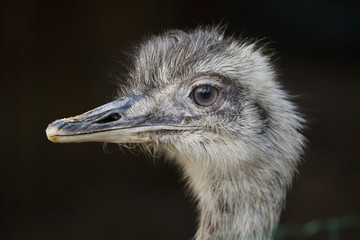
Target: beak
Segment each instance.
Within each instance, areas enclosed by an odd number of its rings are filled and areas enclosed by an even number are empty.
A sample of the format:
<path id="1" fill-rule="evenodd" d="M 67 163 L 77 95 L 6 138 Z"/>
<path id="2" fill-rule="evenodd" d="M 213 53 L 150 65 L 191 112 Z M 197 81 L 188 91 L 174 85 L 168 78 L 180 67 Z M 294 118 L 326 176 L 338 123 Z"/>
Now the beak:
<path id="1" fill-rule="evenodd" d="M 150 114 L 140 110 L 145 107 L 139 107 L 147 104 L 146 95 L 131 95 L 114 101 L 89 111 L 83 114 L 73 117 L 56 120 L 47 127 L 46 132 L 47 136 L 50 141 L 59 143 L 82 142 L 97 142 L 120 143 L 144 143 L 153 141 L 147 133 L 165 130 L 176 131 L 189 129 L 181 125 L 182 121 L 154 118 L 148 118 Z M 134 104 L 138 107 L 133 108 Z M 137 113 L 135 109 L 139 109 Z"/>

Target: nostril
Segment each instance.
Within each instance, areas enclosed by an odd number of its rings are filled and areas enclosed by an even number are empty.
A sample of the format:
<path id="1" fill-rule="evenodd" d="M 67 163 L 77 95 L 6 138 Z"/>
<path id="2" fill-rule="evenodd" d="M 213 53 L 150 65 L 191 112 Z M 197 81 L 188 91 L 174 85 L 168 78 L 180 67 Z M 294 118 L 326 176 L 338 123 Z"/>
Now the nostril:
<path id="1" fill-rule="evenodd" d="M 111 114 L 106 117 L 95 122 L 95 123 L 102 124 L 116 121 L 120 119 L 121 119 L 122 116 L 121 115 L 117 113 L 112 113 L 114 114 Z"/>

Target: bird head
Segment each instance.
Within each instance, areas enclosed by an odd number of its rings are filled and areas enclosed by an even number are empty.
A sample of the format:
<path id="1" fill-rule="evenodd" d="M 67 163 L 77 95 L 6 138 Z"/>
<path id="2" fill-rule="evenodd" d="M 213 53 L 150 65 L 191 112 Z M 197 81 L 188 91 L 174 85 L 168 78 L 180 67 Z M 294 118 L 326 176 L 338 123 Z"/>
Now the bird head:
<path id="1" fill-rule="evenodd" d="M 132 64 L 118 89 L 116 100 L 77 116 L 58 120 L 50 124 L 46 131 L 49 140 L 60 143 L 77 142 L 138 143 L 149 148 L 159 150 L 169 156 L 180 159 L 185 159 L 211 166 L 221 166 L 228 169 L 242 163 L 253 163 L 272 154 L 288 154 L 290 158 L 297 159 L 303 140 L 300 132 L 302 119 L 296 112 L 296 108 L 287 99 L 287 95 L 278 84 L 270 59 L 256 43 L 243 41 L 230 37 L 226 38 L 219 28 L 206 28 L 189 32 L 177 31 L 169 31 L 162 35 L 150 37 L 135 47 L 131 59 Z"/>

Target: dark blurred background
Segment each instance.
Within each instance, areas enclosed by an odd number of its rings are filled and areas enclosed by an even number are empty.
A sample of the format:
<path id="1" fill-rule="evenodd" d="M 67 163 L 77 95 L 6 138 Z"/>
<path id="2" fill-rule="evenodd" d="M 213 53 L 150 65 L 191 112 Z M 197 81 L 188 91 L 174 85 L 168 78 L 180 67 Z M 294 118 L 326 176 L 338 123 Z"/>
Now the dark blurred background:
<path id="1" fill-rule="evenodd" d="M 298 96 L 297 101 L 309 120 L 309 130 L 305 133 L 309 140 L 309 148 L 289 196 L 281 222 L 303 224 L 311 220 L 360 214 L 359 108 L 360 104 L 360 7 L 354 3 L 339 1 L 163 1 L 0 1 L 0 77 L 1 81 L 0 96 L 1 157 L 0 168 L 0 239 L 85 239 L 89 240 L 112 239 L 189 239 L 194 235 L 196 228 L 195 204 L 185 195 L 186 191 L 176 167 L 163 163 L 162 158 L 155 161 L 141 153 L 134 154 L 110 144 L 106 153 L 100 143 L 74 144 L 52 144 L 45 136 L 46 125 L 56 119 L 78 114 L 111 100 L 115 85 L 107 76 L 115 61 L 122 58 L 122 53 L 145 36 L 172 28 L 190 29 L 199 25 L 227 23 L 227 33 L 257 38 L 269 38 L 270 46 L 278 52 L 278 64 L 283 84 L 290 92 Z M 360 239 L 359 231 L 343 230 L 343 239 Z M 326 234 L 320 233 L 310 239 L 326 239 Z"/>

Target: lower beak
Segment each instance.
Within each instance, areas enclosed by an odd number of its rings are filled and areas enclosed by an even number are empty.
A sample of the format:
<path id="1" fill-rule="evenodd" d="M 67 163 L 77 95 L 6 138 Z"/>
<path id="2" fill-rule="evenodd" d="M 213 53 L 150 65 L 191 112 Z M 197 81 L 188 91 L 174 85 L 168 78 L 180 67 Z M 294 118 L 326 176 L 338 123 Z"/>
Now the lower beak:
<path id="1" fill-rule="evenodd" d="M 56 120 L 47 127 L 46 132 L 48 140 L 59 143 L 82 142 L 97 142 L 120 143 L 140 143 L 153 142 L 147 133 L 156 131 L 167 130 L 177 131 L 186 130 L 186 127 L 181 126 L 180 122 L 172 120 L 148 118 L 146 113 L 134 113 L 133 109 L 130 117 L 127 114 L 128 110 L 137 102 L 142 100 L 146 97 L 143 95 L 132 95 L 119 99 L 99 107 L 80 115 L 73 117 Z"/>

